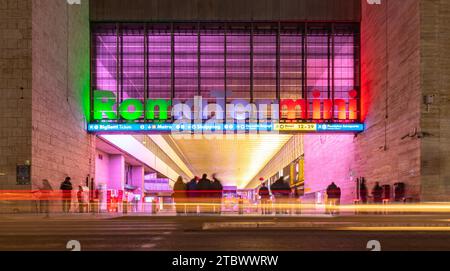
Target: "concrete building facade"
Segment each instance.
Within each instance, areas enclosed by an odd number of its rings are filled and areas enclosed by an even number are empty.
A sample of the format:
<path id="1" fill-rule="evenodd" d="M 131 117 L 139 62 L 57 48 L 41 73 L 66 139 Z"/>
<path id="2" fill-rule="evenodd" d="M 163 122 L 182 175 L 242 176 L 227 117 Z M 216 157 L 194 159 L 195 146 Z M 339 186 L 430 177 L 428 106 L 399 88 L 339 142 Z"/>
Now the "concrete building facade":
<path id="1" fill-rule="evenodd" d="M 360 23 L 361 48 L 361 103 L 362 117 L 366 126 L 364 132 L 353 135 L 303 135 L 303 150 L 305 157 L 306 185 L 310 193 L 321 191 L 334 179 L 345 191 L 344 202 L 351 202 L 355 197 L 355 181 L 357 177 L 366 177 L 369 188 L 376 182 L 386 184 L 405 182 L 408 196 L 415 200 L 426 201 L 450 201 L 450 106 L 449 92 L 450 60 L 450 4 L 444 0 L 381 0 L 381 4 L 370 4 L 364 0 L 291 0 L 287 1 L 265 0 L 224 1 L 204 0 L 156 0 L 152 1 L 82 0 L 80 5 L 61 0 L 0 0 L 0 149 L 0 190 L 32 190 L 35 182 L 47 177 L 56 188 L 66 175 L 81 183 L 87 176 L 95 177 L 98 137 L 85 131 L 89 121 L 90 65 L 90 22 L 215 21 L 340 21 Z M 16 165 L 31 165 L 31 184 L 17 185 Z M 183 167 L 163 156 L 163 161 L 170 165 L 167 174 L 188 175 Z M 283 168 L 288 161 L 275 157 L 260 174 L 267 174 L 275 168 Z M 254 187 L 259 177 L 259 173 L 249 185 Z M 327 165 L 325 171 L 317 170 L 321 164 Z M 285 148 L 291 148 L 296 140 L 291 140 Z"/>

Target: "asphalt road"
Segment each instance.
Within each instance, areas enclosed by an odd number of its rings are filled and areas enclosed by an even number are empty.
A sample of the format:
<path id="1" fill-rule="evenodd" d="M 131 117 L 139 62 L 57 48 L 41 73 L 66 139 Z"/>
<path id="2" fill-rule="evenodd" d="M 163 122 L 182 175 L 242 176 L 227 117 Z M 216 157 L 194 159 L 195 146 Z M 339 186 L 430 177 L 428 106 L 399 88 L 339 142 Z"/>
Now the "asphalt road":
<path id="1" fill-rule="evenodd" d="M 408 223 L 422 221 L 445 221 L 447 217 L 421 217 L 407 216 L 401 218 L 395 217 L 353 217 L 347 218 L 343 217 L 331 218 L 258 218 L 215 217 L 121 217 L 110 219 L 96 219 L 92 218 L 74 219 L 60 219 L 56 218 L 46 219 L 40 217 L 19 219 L 0 219 L 0 251 L 11 250 L 66 251 L 67 242 L 71 240 L 79 241 L 81 245 L 81 250 L 92 251 L 128 251 L 132 250 L 157 251 L 173 250 L 178 251 L 236 251 L 279 251 L 316 251 L 367 250 L 367 243 L 371 240 L 376 240 L 380 242 L 382 250 L 450 250 L 450 231 L 360 231 L 317 229 L 306 228 L 302 229 L 237 229 L 203 230 L 202 227 L 205 222 L 265 221 L 269 222 L 290 221 L 340 222 L 345 221 L 384 222 L 403 221 Z"/>

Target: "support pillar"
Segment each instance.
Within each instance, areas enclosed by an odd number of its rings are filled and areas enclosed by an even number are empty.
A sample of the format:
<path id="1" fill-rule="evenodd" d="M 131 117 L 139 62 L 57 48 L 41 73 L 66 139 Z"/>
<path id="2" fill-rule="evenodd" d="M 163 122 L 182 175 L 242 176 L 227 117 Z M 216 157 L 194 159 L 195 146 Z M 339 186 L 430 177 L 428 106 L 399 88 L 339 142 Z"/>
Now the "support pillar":
<path id="1" fill-rule="evenodd" d="M 123 155 L 119 154 L 115 155 L 110 155 L 109 172 L 109 180 L 107 185 L 108 189 L 113 189 L 122 190 L 124 189 L 125 179 L 125 159 Z"/>

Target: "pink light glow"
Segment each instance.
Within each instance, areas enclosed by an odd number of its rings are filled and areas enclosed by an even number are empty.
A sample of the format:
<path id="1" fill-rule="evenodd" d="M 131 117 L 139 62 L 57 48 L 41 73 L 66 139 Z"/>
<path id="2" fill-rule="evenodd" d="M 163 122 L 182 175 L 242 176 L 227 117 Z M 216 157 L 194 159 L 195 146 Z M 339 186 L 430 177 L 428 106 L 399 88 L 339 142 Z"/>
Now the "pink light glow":
<path id="1" fill-rule="evenodd" d="M 93 78 L 95 89 L 117 91 L 117 52 L 120 51 L 122 56 L 120 71 L 123 79 L 120 83 L 121 97 L 143 99 L 145 87 L 145 60 L 148 64 L 148 89 L 147 98 L 152 99 L 169 99 L 174 86 L 174 103 L 193 99 L 199 93 L 206 100 L 212 97 L 211 92 L 226 90 L 230 92 L 227 100 L 241 99 L 250 100 L 251 76 L 253 80 L 253 97 L 256 103 L 260 101 L 272 101 L 276 99 L 277 79 L 277 36 L 275 28 L 269 31 L 255 29 L 253 40 L 253 59 L 251 63 L 250 30 L 228 30 L 225 38 L 224 29 L 209 28 L 206 24 L 197 36 L 197 28 L 181 24 L 174 29 L 174 41 L 173 48 L 170 30 L 163 25 L 155 24 L 153 29 L 145 37 L 143 24 L 122 24 L 121 29 L 122 37 L 119 50 L 115 47 L 118 41 L 114 27 L 99 24 L 94 30 L 94 40 L 95 44 Z M 350 100 L 348 92 L 353 89 L 359 90 L 358 73 L 356 67 L 358 43 L 354 29 L 342 27 L 333 35 L 333 44 L 329 38 L 329 29 L 320 27 L 312 32 L 307 32 L 305 40 L 303 31 L 280 31 L 280 99 L 311 99 L 315 90 L 321 91 L 321 99 L 339 98 L 345 102 L 345 110 L 335 108 L 330 119 L 339 120 L 339 116 L 347 115 Z M 313 116 L 313 102 L 308 102 L 306 109 L 308 119 L 318 119 Z M 172 52 L 174 56 L 174 84 L 172 87 L 171 59 Z M 306 90 L 302 84 L 306 78 Z M 149 53 L 146 61 L 145 52 Z"/>
<path id="2" fill-rule="evenodd" d="M 102 135 L 101 137 L 110 143 L 134 157 L 145 164 L 149 167 L 166 176 L 171 179 L 176 180 L 178 174 L 160 159 L 148 149 L 141 144 L 136 138 L 130 135 Z"/>
<path id="3" fill-rule="evenodd" d="M 325 190 L 330 183 L 334 181 L 337 185 L 341 187 L 342 193 L 341 203 L 351 203 L 354 198 L 354 183 L 351 179 L 351 171 L 353 162 L 354 152 L 353 135 L 346 135 L 341 134 L 337 135 L 304 135 L 305 168 L 305 185 L 308 193 L 316 192 Z"/>

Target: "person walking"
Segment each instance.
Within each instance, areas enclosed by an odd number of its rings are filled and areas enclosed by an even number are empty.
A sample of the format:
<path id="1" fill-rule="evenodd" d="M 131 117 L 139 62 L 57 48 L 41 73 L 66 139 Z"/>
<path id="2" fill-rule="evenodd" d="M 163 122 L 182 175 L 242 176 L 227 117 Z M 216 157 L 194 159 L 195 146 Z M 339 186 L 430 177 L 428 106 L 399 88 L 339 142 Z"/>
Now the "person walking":
<path id="1" fill-rule="evenodd" d="M 180 175 L 174 185 L 174 191 L 173 198 L 175 205 L 177 214 L 181 214 L 186 213 L 186 193 L 187 187 L 183 180 L 183 179 Z"/>
<path id="2" fill-rule="evenodd" d="M 62 190 L 62 207 L 63 213 L 68 213 L 70 212 L 71 204 L 72 192 L 73 188 L 70 177 L 66 177 L 64 181 L 62 182 L 60 186 L 60 190 Z"/>
<path id="3" fill-rule="evenodd" d="M 327 188 L 326 192 L 327 196 L 326 211 L 327 214 L 333 214 L 335 211 L 336 203 L 337 205 L 338 188 L 334 182 L 332 182 Z"/>
<path id="4" fill-rule="evenodd" d="M 264 215 L 269 214 L 269 208 L 270 192 L 266 185 L 266 183 L 262 183 L 261 186 L 258 191 L 258 194 L 260 198 L 261 212 Z"/>
<path id="5" fill-rule="evenodd" d="M 44 217 L 48 218 L 49 216 L 50 209 L 49 202 L 49 198 L 53 190 L 52 187 L 47 179 L 43 179 L 41 185 L 39 186 L 38 187 L 40 193 L 39 208 L 40 213 L 44 213 L 47 215 Z"/>
<path id="6" fill-rule="evenodd" d="M 222 198 L 223 186 L 215 173 L 211 176 L 213 177 L 213 182 L 211 183 L 211 187 L 214 192 L 213 197 L 214 205 L 213 209 L 215 214 L 220 214 L 221 212 Z"/>
<path id="7" fill-rule="evenodd" d="M 190 213 L 197 213 L 198 204 L 197 206 L 198 198 L 198 194 L 197 187 L 199 178 L 196 175 L 194 178 L 189 181 L 186 185 L 187 191 L 187 197 L 188 201 L 187 212 Z"/>

